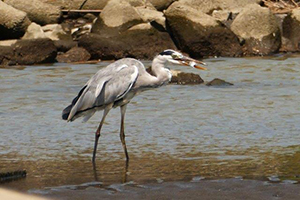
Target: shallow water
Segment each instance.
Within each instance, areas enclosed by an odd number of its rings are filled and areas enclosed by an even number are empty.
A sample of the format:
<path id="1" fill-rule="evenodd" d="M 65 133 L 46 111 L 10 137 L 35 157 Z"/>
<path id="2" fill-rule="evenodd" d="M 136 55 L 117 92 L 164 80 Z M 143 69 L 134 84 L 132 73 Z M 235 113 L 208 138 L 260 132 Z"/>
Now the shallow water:
<path id="1" fill-rule="evenodd" d="M 98 149 L 97 166 L 94 171 L 91 161 L 95 130 L 101 118 L 100 111 L 88 123 L 82 123 L 80 119 L 68 124 L 60 118 L 62 109 L 67 106 L 83 85 L 94 73 L 109 62 L 103 62 L 97 65 L 82 65 L 58 64 L 47 66 L 27 66 L 23 68 L 0 69 L 0 93 L 1 97 L 0 124 L 0 172 L 4 172 L 22 169 L 27 169 L 27 178 L 3 184 L 2 186 L 24 190 L 29 190 L 66 185 L 76 185 L 98 181 L 104 184 L 116 184 L 129 181 L 140 182 L 152 182 L 211 179 L 238 177 L 263 180 L 300 180 L 300 55 L 279 55 L 274 57 L 256 58 L 227 58 L 207 59 L 208 71 L 201 71 L 179 67 L 170 67 L 185 71 L 199 73 L 206 82 L 218 77 L 230 82 L 235 86 L 219 87 L 208 87 L 204 85 L 183 86 L 179 85 L 170 85 L 142 93 L 134 98 L 127 108 L 125 129 L 127 146 L 131 160 L 126 168 L 122 146 L 119 137 L 120 112 L 117 108 L 110 112 L 103 128 Z M 145 62 L 148 66 L 151 62 Z"/>

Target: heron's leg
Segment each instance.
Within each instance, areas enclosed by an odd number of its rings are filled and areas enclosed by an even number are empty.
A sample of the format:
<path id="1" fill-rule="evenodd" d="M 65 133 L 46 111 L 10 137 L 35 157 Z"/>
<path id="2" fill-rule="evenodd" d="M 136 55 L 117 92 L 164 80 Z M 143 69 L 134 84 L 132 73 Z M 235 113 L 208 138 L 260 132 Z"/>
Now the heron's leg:
<path id="1" fill-rule="evenodd" d="M 103 125 L 106 117 L 111 108 L 112 107 L 106 107 L 104 110 L 103 116 L 101 121 L 99 125 L 95 134 L 95 141 L 93 155 L 92 162 L 95 163 L 96 152 L 99 138 L 100 138 L 101 133 L 100 132 Z"/>
<path id="2" fill-rule="evenodd" d="M 124 125 L 125 114 L 127 105 L 124 105 L 120 107 L 121 109 L 121 124 L 120 133 L 120 137 L 124 151 L 125 153 L 127 163 L 129 160 L 129 158 L 126 146 L 125 140 Z"/>

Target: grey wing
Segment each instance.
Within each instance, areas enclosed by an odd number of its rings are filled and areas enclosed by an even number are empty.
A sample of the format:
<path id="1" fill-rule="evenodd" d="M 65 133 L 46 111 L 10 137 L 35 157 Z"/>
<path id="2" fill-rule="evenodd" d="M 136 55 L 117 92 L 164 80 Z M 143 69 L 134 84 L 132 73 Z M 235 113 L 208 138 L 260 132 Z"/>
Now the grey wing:
<path id="1" fill-rule="evenodd" d="M 112 103 L 124 97 L 129 91 L 132 87 L 136 80 L 138 76 L 138 68 L 133 65 L 129 66 L 125 64 L 115 65 L 118 63 L 113 63 L 114 65 L 103 69 L 98 71 L 87 83 L 77 97 L 73 101 L 73 105 L 69 113 L 67 120 L 72 121 L 75 116 L 79 113 L 85 112 L 97 107 L 101 107 Z M 92 115 L 95 111 L 90 114 Z M 87 119 L 90 117 L 88 115 Z"/>

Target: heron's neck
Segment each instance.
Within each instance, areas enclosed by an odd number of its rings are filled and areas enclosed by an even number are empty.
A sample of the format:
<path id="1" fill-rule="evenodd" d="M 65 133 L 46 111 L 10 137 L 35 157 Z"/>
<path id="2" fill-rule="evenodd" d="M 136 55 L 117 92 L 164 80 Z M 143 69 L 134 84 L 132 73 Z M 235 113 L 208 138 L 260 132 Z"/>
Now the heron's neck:
<path id="1" fill-rule="evenodd" d="M 161 83 L 169 82 L 172 76 L 170 70 L 166 68 L 167 64 L 167 61 L 159 58 L 160 57 L 155 57 L 152 63 L 151 70 L 152 70 L 152 74 L 157 78 L 158 84 L 163 84 Z"/>

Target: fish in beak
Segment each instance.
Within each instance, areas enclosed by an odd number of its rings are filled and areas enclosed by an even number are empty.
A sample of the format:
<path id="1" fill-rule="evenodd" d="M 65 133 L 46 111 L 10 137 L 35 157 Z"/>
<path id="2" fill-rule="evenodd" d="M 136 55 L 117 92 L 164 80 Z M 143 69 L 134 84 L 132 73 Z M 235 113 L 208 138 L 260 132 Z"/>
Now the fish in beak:
<path id="1" fill-rule="evenodd" d="M 201 70 L 207 70 L 207 68 L 201 66 L 201 65 L 205 65 L 207 64 L 201 61 L 197 60 L 184 56 L 178 59 L 178 60 L 180 64 L 188 66 Z"/>

